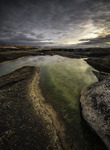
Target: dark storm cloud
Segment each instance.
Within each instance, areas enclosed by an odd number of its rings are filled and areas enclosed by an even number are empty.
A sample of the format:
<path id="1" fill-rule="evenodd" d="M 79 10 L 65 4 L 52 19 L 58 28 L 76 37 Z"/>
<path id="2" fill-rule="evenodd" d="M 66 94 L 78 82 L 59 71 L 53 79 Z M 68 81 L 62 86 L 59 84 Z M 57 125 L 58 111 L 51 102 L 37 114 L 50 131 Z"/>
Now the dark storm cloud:
<path id="1" fill-rule="evenodd" d="M 34 41 L 38 41 L 40 40 L 30 38 L 25 35 L 20 34 L 18 35 L 13 38 L 12 37 L 12 41 L 32 41 L 30 42 Z"/>
<path id="2" fill-rule="evenodd" d="M 110 34 L 108 35 L 103 37 L 99 37 L 92 39 L 82 39 L 79 41 L 87 41 L 83 43 L 83 45 L 87 45 L 100 44 L 102 43 L 105 44 L 108 42 L 110 42 Z"/>
<path id="3" fill-rule="evenodd" d="M 0 9 L 1 10 L 0 17 L 1 21 L 0 22 L 0 39 L 4 40 L 8 39 L 12 42 L 32 42 L 39 41 L 42 39 L 47 40 L 49 39 L 59 41 L 59 37 L 61 42 L 65 39 L 70 36 L 77 36 L 77 30 L 86 30 L 82 27 L 87 24 L 87 21 L 92 21 L 92 22 L 94 26 L 104 28 L 104 32 L 110 29 L 109 25 L 110 23 L 110 0 L 97 0 L 99 1 L 93 0 L 47 0 L 49 1 L 43 0 L 18 0 L 20 1 L 12 0 L 1 0 Z M 73 28 L 73 32 L 69 31 Z M 101 40 L 100 37 L 99 40 Z"/>
<path id="4" fill-rule="evenodd" d="M 44 34 L 40 34 L 36 36 L 38 37 L 36 38 L 40 38 L 41 39 L 45 37 Z"/>

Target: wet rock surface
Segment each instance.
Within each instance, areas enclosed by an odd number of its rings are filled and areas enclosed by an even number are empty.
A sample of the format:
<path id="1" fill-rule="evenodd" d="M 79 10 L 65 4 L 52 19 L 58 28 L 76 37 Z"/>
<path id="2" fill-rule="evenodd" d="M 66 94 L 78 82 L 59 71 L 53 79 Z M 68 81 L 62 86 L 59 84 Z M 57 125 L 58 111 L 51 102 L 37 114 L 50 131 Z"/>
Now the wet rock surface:
<path id="1" fill-rule="evenodd" d="M 84 119 L 88 122 L 88 123 L 95 131 L 101 138 L 104 142 L 108 148 L 109 150 L 110 148 L 110 76 L 109 76 L 105 79 L 99 82 L 93 84 L 83 90 L 82 89 L 81 95 L 80 102 L 81 100 L 82 111 Z"/>
<path id="2" fill-rule="evenodd" d="M 66 144 L 65 139 L 64 129 L 62 125 L 58 121 L 56 113 L 54 111 L 51 106 L 47 105 L 40 92 L 40 90 L 38 86 L 39 82 L 39 74 L 38 76 L 39 69 L 35 67 L 24 67 L 20 69 L 19 69 L 8 75 L 4 76 L 0 78 L 0 150 L 42 150 L 54 150 L 69 149 L 68 144 Z"/>

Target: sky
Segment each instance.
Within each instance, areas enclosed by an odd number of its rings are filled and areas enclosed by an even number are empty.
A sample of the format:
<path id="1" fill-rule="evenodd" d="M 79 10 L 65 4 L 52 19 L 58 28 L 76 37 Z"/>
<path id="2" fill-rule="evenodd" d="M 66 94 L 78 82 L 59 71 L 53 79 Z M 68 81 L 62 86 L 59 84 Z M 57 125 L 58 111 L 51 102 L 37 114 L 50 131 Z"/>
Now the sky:
<path id="1" fill-rule="evenodd" d="M 63 47 L 101 47 L 110 47 L 110 0 L 0 0 L 0 43 L 12 44 L 21 45 L 46 46 Z"/>

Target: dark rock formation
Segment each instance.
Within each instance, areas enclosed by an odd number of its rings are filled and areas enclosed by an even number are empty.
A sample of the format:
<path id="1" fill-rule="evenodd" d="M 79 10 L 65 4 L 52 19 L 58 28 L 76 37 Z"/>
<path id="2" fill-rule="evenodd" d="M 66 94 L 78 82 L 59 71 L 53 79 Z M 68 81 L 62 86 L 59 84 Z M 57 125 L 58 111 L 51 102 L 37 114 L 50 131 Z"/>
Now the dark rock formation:
<path id="1" fill-rule="evenodd" d="M 101 138 L 104 142 L 108 148 L 109 150 L 110 148 L 110 76 L 105 79 L 99 82 L 93 84 L 83 90 L 82 89 L 81 96 L 80 102 L 81 102 L 83 116 L 84 118 L 88 123 L 96 132 Z"/>
<path id="2" fill-rule="evenodd" d="M 96 76 L 97 77 L 99 81 L 101 81 L 108 77 L 110 74 L 110 73 L 101 72 L 93 71 L 92 71 Z"/>
<path id="3" fill-rule="evenodd" d="M 65 137 L 63 125 L 60 123 L 55 112 L 52 108 L 52 107 L 45 103 L 45 101 L 41 94 L 41 92 L 38 85 L 39 85 L 39 69 L 35 67 L 26 67 L 19 69 L 8 75 L 4 76 L 0 78 L 0 150 L 54 150 L 69 149 L 69 148 L 65 141 Z"/>
<path id="4" fill-rule="evenodd" d="M 110 58 L 108 57 L 106 58 L 90 58 L 86 60 L 86 62 L 99 71 L 110 73 Z"/>

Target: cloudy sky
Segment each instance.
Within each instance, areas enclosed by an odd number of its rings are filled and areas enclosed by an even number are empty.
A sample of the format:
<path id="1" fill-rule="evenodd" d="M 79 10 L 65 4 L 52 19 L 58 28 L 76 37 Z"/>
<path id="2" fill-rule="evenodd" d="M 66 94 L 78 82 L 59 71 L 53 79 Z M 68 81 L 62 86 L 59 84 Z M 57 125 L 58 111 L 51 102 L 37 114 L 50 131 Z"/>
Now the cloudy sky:
<path id="1" fill-rule="evenodd" d="M 48 46 L 79 47 L 110 47 L 110 0 L 1 0 L 0 3 L 0 43 L 8 43 L 13 44 L 30 45 Z"/>

